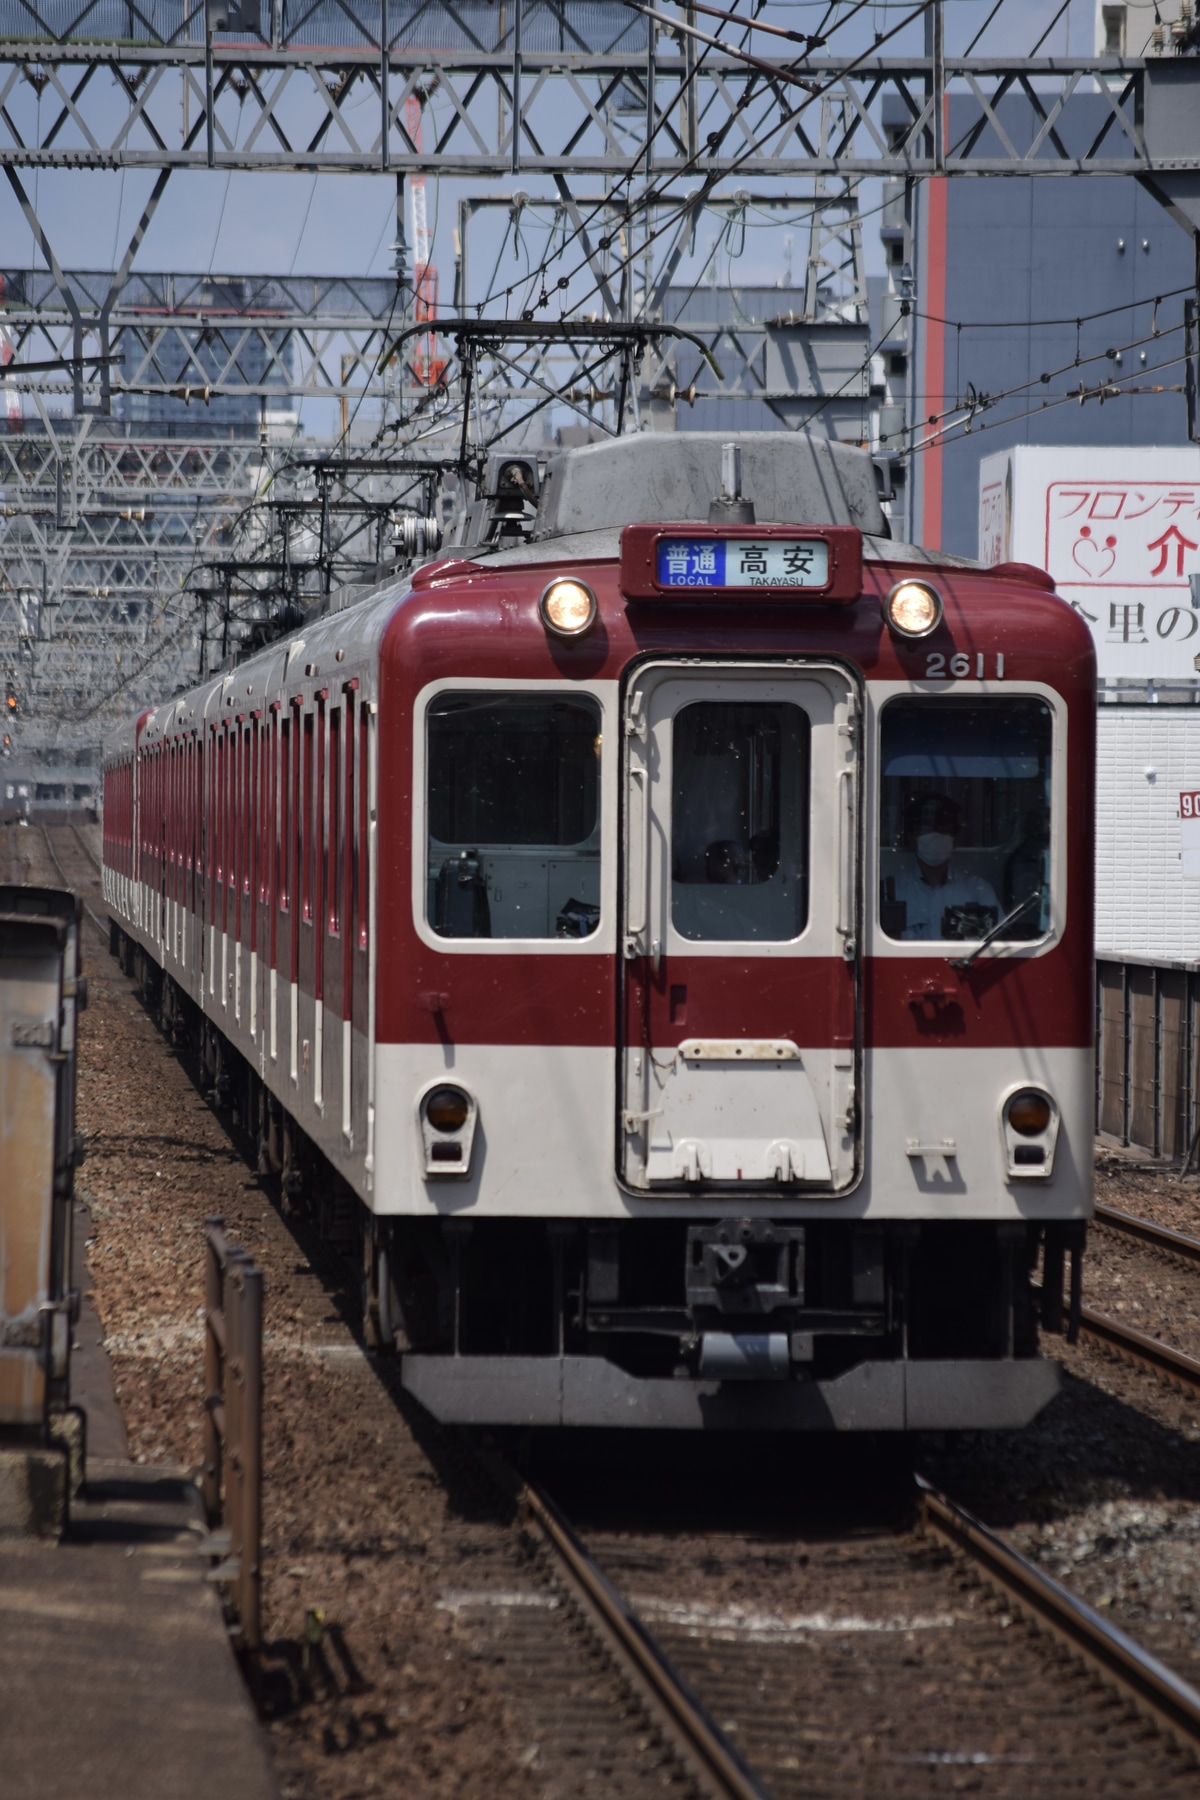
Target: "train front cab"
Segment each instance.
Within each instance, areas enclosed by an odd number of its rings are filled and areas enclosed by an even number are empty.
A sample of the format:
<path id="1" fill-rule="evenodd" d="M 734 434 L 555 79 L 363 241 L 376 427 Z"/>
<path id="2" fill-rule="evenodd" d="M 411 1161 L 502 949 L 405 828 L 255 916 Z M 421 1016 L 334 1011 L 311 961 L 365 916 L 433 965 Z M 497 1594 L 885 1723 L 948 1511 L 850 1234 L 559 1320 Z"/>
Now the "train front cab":
<path id="1" fill-rule="evenodd" d="M 416 912 L 424 943 L 446 951 L 443 981 L 461 990 L 461 957 L 510 951 L 509 1018 L 517 988 L 595 992 L 596 1042 L 456 1044 L 442 1076 L 427 1071 L 418 1107 L 427 1191 L 443 1220 L 385 1225 L 384 1330 L 397 1330 L 406 1384 L 442 1418 L 502 1424 L 900 1429 L 1020 1425 L 1056 1391 L 1058 1367 L 1039 1358 L 1031 1274 L 1079 1251 L 1090 1200 L 1090 654 L 1064 607 L 1037 589 L 1009 601 L 1026 619 L 1030 656 L 956 648 L 954 609 L 939 650 L 882 637 L 867 681 L 861 659 L 828 653 L 635 654 L 616 683 L 437 682 L 414 707 Z M 938 839 L 953 839 L 948 886 L 922 877 L 937 865 Z M 523 1221 L 499 1190 L 522 1170 Z M 552 969 L 538 940 L 570 939 L 570 952 Z M 551 773 L 532 794 L 530 743 Z"/>

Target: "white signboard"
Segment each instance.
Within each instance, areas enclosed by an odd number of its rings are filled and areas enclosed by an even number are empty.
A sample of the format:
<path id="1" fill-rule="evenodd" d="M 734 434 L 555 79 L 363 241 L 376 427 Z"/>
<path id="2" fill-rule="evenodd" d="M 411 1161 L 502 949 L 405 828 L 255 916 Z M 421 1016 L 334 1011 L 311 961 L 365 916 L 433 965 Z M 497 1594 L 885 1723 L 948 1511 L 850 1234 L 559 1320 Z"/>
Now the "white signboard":
<path id="1" fill-rule="evenodd" d="M 1100 675 L 1147 679 L 1194 678 L 1200 649 L 1200 609 L 1194 604 L 1189 576 L 1200 573 L 1200 449 L 1138 447 L 1133 449 L 1020 448 L 985 459 L 981 466 L 979 537 L 981 559 L 990 565 L 1006 561 L 1031 562 L 1050 571 L 1062 596 L 1087 620 L 1095 639 Z"/>

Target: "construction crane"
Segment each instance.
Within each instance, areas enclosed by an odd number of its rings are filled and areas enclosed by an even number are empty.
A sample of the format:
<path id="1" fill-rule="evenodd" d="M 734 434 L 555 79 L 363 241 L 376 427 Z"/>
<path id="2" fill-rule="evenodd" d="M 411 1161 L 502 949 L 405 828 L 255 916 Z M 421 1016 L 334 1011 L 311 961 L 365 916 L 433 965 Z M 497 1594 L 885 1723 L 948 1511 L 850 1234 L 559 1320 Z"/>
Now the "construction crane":
<path id="1" fill-rule="evenodd" d="M 4 407 L 7 430 L 11 433 L 19 433 L 23 427 L 23 413 L 20 395 L 8 379 L 7 370 L 14 360 L 14 349 L 6 318 L 7 298 L 7 282 L 5 277 L 0 276 L 0 369 L 3 373 L 2 380 Z"/>
<path id="2" fill-rule="evenodd" d="M 438 308 L 438 276 L 436 266 L 432 263 L 424 175 L 418 172 L 409 181 L 414 262 L 414 322 L 420 324 L 436 320 Z M 447 358 L 440 356 L 436 331 L 416 339 L 410 364 L 417 382 L 425 386 L 435 386 L 442 380 Z M 417 154 L 422 152 L 422 97 L 412 93 L 405 102 L 405 121 L 408 134 Z"/>

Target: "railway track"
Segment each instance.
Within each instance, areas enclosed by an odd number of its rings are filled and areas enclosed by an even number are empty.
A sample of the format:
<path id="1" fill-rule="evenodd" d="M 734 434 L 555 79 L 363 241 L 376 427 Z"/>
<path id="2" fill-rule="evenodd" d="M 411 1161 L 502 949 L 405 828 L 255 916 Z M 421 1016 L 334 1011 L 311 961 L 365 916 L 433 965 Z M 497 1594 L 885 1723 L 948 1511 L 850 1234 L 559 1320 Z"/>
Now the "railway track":
<path id="1" fill-rule="evenodd" d="M 69 827 L 76 842 L 86 858 L 91 864 L 98 878 L 101 873 L 101 861 L 89 844 L 83 833 L 77 825 L 73 824 Z"/>
<path id="2" fill-rule="evenodd" d="M 86 914 L 108 946 L 108 923 L 89 901 L 89 895 L 98 905 L 102 903 L 99 862 L 77 827 L 71 826 L 42 826 L 41 833 L 47 854 L 63 885 L 79 896 Z"/>
<path id="3" fill-rule="evenodd" d="M 811 1657 L 801 1686 L 783 1682 L 771 1664 L 770 1643 L 836 1634 L 837 1620 L 822 1615 L 790 1617 L 778 1604 L 755 1623 L 749 1601 L 723 1607 L 655 1593 L 629 1600 L 606 1571 L 615 1562 L 625 1581 L 643 1579 L 651 1560 L 644 1548 L 613 1542 L 592 1555 L 547 1495 L 524 1483 L 520 1506 L 559 1560 L 578 1604 L 610 1647 L 641 1700 L 706 1792 L 738 1798 L 838 1793 L 855 1785 L 844 1765 L 825 1783 L 815 1742 L 837 1732 L 838 1718 Z M 1069 1653 L 1077 1668 L 1168 1737 L 1191 1765 L 1200 1762 L 1200 1691 L 951 1499 L 918 1476 L 920 1532 L 953 1552 L 963 1573 L 992 1593 L 1004 1629 L 1013 1616 Z M 1091 1307 L 1083 1307 L 1079 1326 L 1088 1338 L 1178 1387 L 1200 1390 L 1200 1361 Z M 976 1746 L 899 1754 L 918 1775 L 911 1789 L 892 1773 L 888 1793 L 926 1795 L 931 1766 L 938 1762 L 988 1767 L 1006 1760 Z M 1200 1242 L 1111 1208 L 1096 1209 L 1102 1223 L 1190 1260 L 1200 1260 Z M 1103 1772 L 1085 1777 L 1085 1792 L 1148 1791 L 1148 1765 L 1124 1766 L 1120 1731 L 1113 1750 L 1100 1749 Z M 1005 1709 L 1016 1691 L 1016 1708 L 1026 1723 L 1037 1705 L 1021 1687 L 1027 1667 L 982 1697 L 998 1709 L 989 1722 L 1005 1737 Z M 1036 1717 L 1037 1742 L 1007 1758 L 1014 1765 L 1054 1761 L 1043 1740 L 1055 1734 L 1054 1708 L 1045 1706 Z M 868 1641 L 872 1621 L 847 1618 L 844 1627 Z M 1004 1792 L 1040 1794 L 1038 1782 L 1023 1778 Z M 895 1698 L 900 1691 L 892 1668 L 877 1683 Z M 1071 1715 L 1075 1750 L 1084 1727 L 1081 1713 Z M 1077 1777 L 1082 1771 L 1075 1752 L 1063 1764 Z M 1108 1728 L 1097 1718 L 1098 1744 L 1107 1744 Z M 870 1691 L 877 1666 L 873 1655 L 865 1688 Z M 928 1611 L 917 1627 L 937 1628 Z M 894 1728 L 902 1697 L 885 1725 Z M 967 1665 L 980 1647 L 966 1644 Z M 1044 1692 L 1063 1680 L 1057 1670 Z"/>
<path id="4" fill-rule="evenodd" d="M 1084 1305 L 1080 1312 L 1080 1333 L 1126 1361 L 1187 1392 L 1200 1391 L 1200 1360 L 1102 1311 Z M 1106 1205 L 1095 1206 L 1096 1220 L 1108 1229 L 1190 1263 L 1200 1262 L 1200 1240 Z"/>
<path id="5" fill-rule="evenodd" d="M 1193 1262 L 1200 1262 L 1200 1240 L 1115 1208 L 1098 1204 L 1094 1207 L 1095 1219 L 1107 1228 Z"/>
<path id="6" fill-rule="evenodd" d="M 1108 1314 L 1083 1306 L 1080 1311 L 1080 1333 L 1131 1363 L 1186 1391 L 1200 1391 L 1200 1361 L 1151 1336 L 1141 1332 Z"/>
<path id="7" fill-rule="evenodd" d="M 967 1558 L 983 1577 L 1017 1606 L 1030 1622 L 1046 1628 L 1106 1682 L 1113 1684 L 1175 1741 L 1186 1754 L 1200 1761 L 1200 1693 L 1043 1570 L 918 1476 L 924 1525 Z"/>
<path id="8" fill-rule="evenodd" d="M 4 828 L 5 864 L 3 879 L 8 882 L 20 884 L 28 879 L 27 869 L 28 859 L 25 842 L 29 829 L 9 821 Z"/>
<path id="9" fill-rule="evenodd" d="M 926 1797 L 938 1765 L 991 1769 L 987 1790 L 1031 1796 L 1051 1792 L 1067 1770 L 1088 1794 L 1145 1793 L 1152 1760 L 1143 1746 L 1130 1764 L 1127 1739 L 1113 1713 L 1131 1704 L 1191 1762 L 1200 1760 L 1200 1693 L 955 1503 L 918 1477 L 920 1535 L 890 1546 L 914 1564 L 914 1585 L 927 1589 L 931 1574 L 942 1589 L 941 1612 L 929 1615 L 927 1590 L 905 1628 L 855 1619 L 856 1598 L 842 1587 L 843 1617 L 826 1610 L 789 1623 L 780 1607 L 765 1631 L 746 1628 L 751 1606 L 726 1605 L 718 1617 L 690 1598 L 673 1605 L 653 1593 L 638 1601 L 624 1597 L 603 1565 L 613 1556 L 589 1551 L 552 1501 L 531 1483 L 516 1483 L 521 1516 L 553 1553 L 576 1605 L 603 1639 L 642 1703 L 704 1792 L 732 1800 L 856 1792 L 865 1773 L 867 1790 Z M 1059 1663 L 1049 1679 L 1037 1637 L 1045 1635 L 1071 1653 L 1081 1678 L 1065 1680 Z M 874 1738 L 872 1760 L 856 1781 L 841 1732 Z M 956 1573 L 991 1591 L 996 1608 L 964 1606 L 949 1577 Z M 653 1538 L 624 1546 L 629 1576 L 646 1580 Z M 953 1707 L 965 1668 L 972 1702 L 985 1708 L 982 1720 Z M 876 1540 L 864 1554 L 876 1571 L 889 1556 L 885 1540 Z M 927 1674 L 937 1667 L 948 1697 L 930 1701 Z M 930 1556 L 934 1544 L 955 1554 L 952 1571 Z M 924 1635 L 933 1640 L 932 1655 L 913 1653 L 912 1644 Z M 993 1679 L 981 1689 L 975 1664 L 979 1657 Z M 850 1546 L 843 1561 L 848 1572 L 864 1551 Z M 885 1715 L 877 1736 L 871 1726 L 881 1696 Z M 1017 1616 L 1033 1633 L 1007 1632 Z M 677 1567 L 669 1576 L 677 1585 L 688 1578 Z"/>
<path id="10" fill-rule="evenodd" d="M 925 1538 L 866 1539 L 857 1565 L 853 1546 L 839 1546 L 861 1592 L 831 1606 L 778 1606 L 765 1623 L 750 1616 L 751 1601 L 707 1607 L 694 1591 L 677 1604 L 661 1594 L 625 1599 L 612 1577 L 612 1558 L 591 1553 L 548 1500 L 530 1486 L 521 1493 L 522 1517 L 544 1542 L 573 1598 L 699 1791 L 760 1799 L 852 1791 L 836 1765 L 839 1751 L 874 1731 L 874 1768 L 863 1790 L 926 1798 L 954 1768 L 978 1772 L 988 1791 L 1037 1798 L 1062 1791 L 1068 1777 L 1097 1797 L 1155 1790 L 1162 1800 L 1194 1789 L 1194 1777 L 1164 1745 L 1128 1742 L 1127 1700 L 1193 1756 L 1200 1748 L 1200 1697 L 1142 1651 L 1097 1619 L 1103 1642 L 1096 1644 L 1080 1620 L 1089 1610 L 940 1495 L 924 1489 L 920 1501 Z M 999 1607 L 1034 1622 L 1086 1662 L 1090 1673 L 1070 1680 L 1000 1619 L 960 1600 L 942 1550 L 951 1547 L 964 1568 L 1000 1595 Z M 87 895 L 95 889 L 94 859 L 77 832 L 56 831 L 45 850 L 64 882 Z M 880 1621 L 876 1574 L 902 1579 L 913 1564 L 924 1590 Z M 533 1593 L 511 1606 L 512 1617 L 533 1633 L 542 1618 Z M 622 1565 L 634 1581 L 646 1581 L 647 1558 L 636 1553 Z M 506 1564 L 489 1603 L 497 1614 L 512 1582 Z M 784 1566 L 794 1546 L 775 1543 L 764 1554 Z M 827 1680 L 814 1651 L 836 1644 Z M 1124 1696 L 1116 1705 L 1093 1684 L 1096 1675 Z M 609 1734 L 631 1730 L 628 1719 L 613 1711 Z M 791 1577 L 785 1566 L 769 1576 L 776 1593 Z M 557 1704 L 548 1669 L 543 1705 Z M 1088 1332 L 1104 1316 L 1087 1311 L 1082 1324 Z M 454 1602 L 466 1617 L 468 1599 Z"/>
<path id="11" fill-rule="evenodd" d="M 724 1800 L 772 1800 L 771 1792 L 720 1726 L 568 1524 L 548 1496 L 531 1484 L 521 1483 L 516 1492 L 522 1511 L 557 1557 L 576 1600 L 636 1688 L 676 1750 L 706 1791 L 714 1792 Z"/>

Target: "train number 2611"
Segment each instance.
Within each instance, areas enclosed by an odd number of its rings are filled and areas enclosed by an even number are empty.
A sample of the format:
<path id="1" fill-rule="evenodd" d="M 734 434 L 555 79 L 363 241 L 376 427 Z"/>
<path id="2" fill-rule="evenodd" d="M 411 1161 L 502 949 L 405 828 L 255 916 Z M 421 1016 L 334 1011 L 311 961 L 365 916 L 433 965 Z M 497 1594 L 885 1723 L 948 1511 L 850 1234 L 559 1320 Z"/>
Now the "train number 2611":
<path id="1" fill-rule="evenodd" d="M 967 678 L 973 675 L 976 680 L 986 679 L 987 654 L 979 650 L 974 657 L 974 668 L 972 668 L 972 657 L 963 651 L 947 657 L 944 653 L 928 653 L 924 675 L 925 679 L 942 679 Z M 1004 678 L 1004 654 L 998 651 L 994 656 L 994 677 L 999 680 Z"/>

